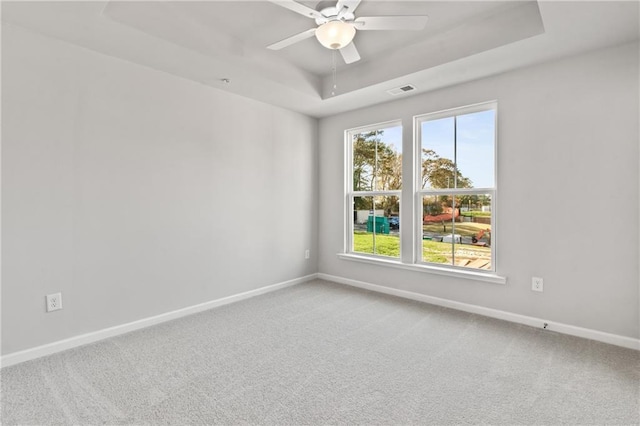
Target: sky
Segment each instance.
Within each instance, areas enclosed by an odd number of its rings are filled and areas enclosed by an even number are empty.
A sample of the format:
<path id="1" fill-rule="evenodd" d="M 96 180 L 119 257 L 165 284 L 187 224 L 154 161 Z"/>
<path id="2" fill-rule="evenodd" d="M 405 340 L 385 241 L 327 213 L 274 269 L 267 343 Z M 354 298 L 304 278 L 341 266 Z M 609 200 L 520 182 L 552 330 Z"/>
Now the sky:
<path id="1" fill-rule="evenodd" d="M 473 186 L 477 188 L 485 187 L 489 188 L 494 186 L 494 141 L 495 111 L 490 110 L 457 116 L 457 163 L 458 169 L 463 176 L 471 179 Z M 422 122 L 421 137 L 422 148 L 434 150 L 439 156 L 454 160 L 454 121 L 452 117 Z"/>
<path id="2" fill-rule="evenodd" d="M 402 153 L 402 126 L 391 127 L 382 129 L 380 129 L 384 131 L 381 137 L 381 141 L 387 144 L 392 146 L 397 152 Z"/>
<path id="3" fill-rule="evenodd" d="M 494 186 L 494 141 L 495 111 L 490 110 L 457 116 L 457 166 L 463 176 L 471 179 L 474 188 L 490 188 Z M 433 150 L 441 157 L 454 161 L 454 117 L 421 122 L 421 144 L 422 148 Z M 398 152 L 402 153 L 402 126 L 395 126 L 382 129 L 381 141 L 391 146 Z"/>

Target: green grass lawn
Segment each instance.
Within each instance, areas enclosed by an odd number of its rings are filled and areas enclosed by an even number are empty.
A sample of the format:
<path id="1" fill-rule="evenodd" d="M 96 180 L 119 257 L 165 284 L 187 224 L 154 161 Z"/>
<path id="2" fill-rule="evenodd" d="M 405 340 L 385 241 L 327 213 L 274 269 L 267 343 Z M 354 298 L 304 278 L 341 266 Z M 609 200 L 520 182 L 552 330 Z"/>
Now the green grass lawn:
<path id="1" fill-rule="evenodd" d="M 423 240 L 423 261 L 437 263 L 450 263 L 452 248 L 451 243 L 447 243 L 437 242 L 427 240 Z"/>
<path id="2" fill-rule="evenodd" d="M 383 255 L 383 256 L 398 257 L 400 256 L 400 238 L 396 235 L 392 235 L 376 234 L 375 237 L 375 253 L 374 253 L 373 242 L 373 234 L 364 232 L 354 232 L 354 236 L 353 243 L 355 252 Z"/>
<path id="3" fill-rule="evenodd" d="M 452 260 L 452 247 L 451 243 L 446 243 L 423 240 L 423 260 L 428 262 L 450 264 Z M 466 244 L 455 244 L 455 251 L 456 265 L 460 261 L 471 261 L 477 259 L 484 259 L 488 261 L 491 259 L 491 247 L 486 247 L 474 246 Z"/>
<path id="4" fill-rule="evenodd" d="M 375 254 L 373 247 L 373 234 L 364 232 L 354 232 L 353 238 L 354 252 L 374 254 L 398 258 L 400 255 L 400 238 L 396 235 L 375 234 Z M 452 255 L 452 244 L 446 243 L 423 240 L 423 260 L 427 262 L 440 263 L 450 263 Z M 491 249 L 487 247 L 481 247 L 458 244 L 456 246 L 456 256 L 481 257 L 490 257 Z"/>

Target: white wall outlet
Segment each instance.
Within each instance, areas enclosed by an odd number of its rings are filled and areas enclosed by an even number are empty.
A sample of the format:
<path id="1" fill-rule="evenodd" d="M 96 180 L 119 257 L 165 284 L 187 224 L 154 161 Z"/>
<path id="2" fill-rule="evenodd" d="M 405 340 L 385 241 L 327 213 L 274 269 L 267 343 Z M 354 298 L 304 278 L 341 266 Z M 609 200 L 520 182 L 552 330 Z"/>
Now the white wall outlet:
<path id="1" fill-rule="evenodd" d="M 310 257 L 310 251 L 311 250 L 307 249 L 305 251 L 305 259 L 309 259 Z"/>
<path id="2" fill-rule="evenodd" d="M 51 294 L 46 296 L 46 312 L 50 312 L 62 309 L 62 298 L 61 293 L 54 293 L 56 294 Z"/>
<path id="3" fill-rule="evenodd" d="M 543 279 L 539 277 L 532 277 L 532 291 L 543 292 Z"/>

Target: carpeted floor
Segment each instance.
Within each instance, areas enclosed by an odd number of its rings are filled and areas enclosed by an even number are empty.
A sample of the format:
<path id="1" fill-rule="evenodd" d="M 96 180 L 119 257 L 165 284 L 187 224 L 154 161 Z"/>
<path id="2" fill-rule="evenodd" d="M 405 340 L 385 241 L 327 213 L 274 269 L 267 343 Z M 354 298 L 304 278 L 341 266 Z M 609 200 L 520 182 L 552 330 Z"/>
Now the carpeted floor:
<path id="1" fill-rule="evenodd" d="M 640 352 L 384 295 L 317 280 L 69 351 L 2 369 L 2 424 L 299 424 L 550 424 L 639 424 Z"/>

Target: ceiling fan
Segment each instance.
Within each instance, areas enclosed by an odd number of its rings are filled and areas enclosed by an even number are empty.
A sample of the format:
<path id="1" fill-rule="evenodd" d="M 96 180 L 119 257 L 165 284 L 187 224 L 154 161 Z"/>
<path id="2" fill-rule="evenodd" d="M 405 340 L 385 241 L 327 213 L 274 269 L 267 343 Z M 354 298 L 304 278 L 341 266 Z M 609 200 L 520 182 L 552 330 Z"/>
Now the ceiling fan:
<path id="1" fill-rule="evenodd" d="M 405 16 L 389 16 L 355 17 L 354 12 L 362 0 L 338 0 L 334 7 L 328 7 L 318 11 L 293 0 L 268 0 L 273 3 L 307 17 L 314 19 L 318 27 L 310 29 L 267 46 L 270 50 L 279 50 L 298 42 L 315 36 L 322 45 L 329 49 L 338 49 L 347 65 L 360 60 L 360 56 L 352 40 L 355 36 L 357 30 L 420 30 L 424 28 L 428 19 L 427 15 Z"/>

